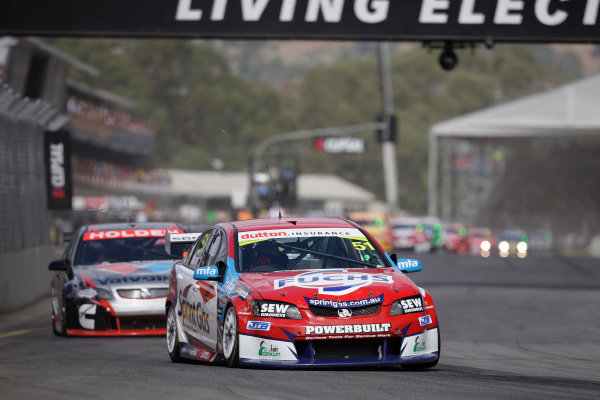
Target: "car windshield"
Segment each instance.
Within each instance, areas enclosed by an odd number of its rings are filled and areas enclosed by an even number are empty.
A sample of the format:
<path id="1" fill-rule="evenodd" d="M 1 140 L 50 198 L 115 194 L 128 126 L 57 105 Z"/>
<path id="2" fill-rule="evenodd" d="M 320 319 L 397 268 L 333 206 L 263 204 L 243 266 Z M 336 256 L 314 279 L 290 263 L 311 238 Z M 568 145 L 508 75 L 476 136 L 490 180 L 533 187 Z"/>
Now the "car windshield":
<path id="1" fill-rule="evenodd" d="M 520 241 L 525 240 L 526 236 L 524 232 L 520 231 L 507 231 L 500 234 L 500 240 L 513 241 Z"/>
<path id="2" fill-rule="evenodd" d="M 148 237 L 146 238 L 124 238 L 93 240 L 81 240 L 78 248 L 76 258 L 76 264 L 81 265 L 94 265 L 106 263 L 164 260 L 173 260 L 181 258 L 188 245 L 171 245 L 171 256 L 165 250 L 165 237 Z"/>
<path id="3" fill-rule="evenodd" d="M 321 228 L 313 230 L 307 229 L 245 232 L 239 233 L 238 240 L 240 252 L 240 264 L 242 272 L 268 272 L 294 270 L 353 268 L 381 268 L 389 266 L 376 246 L 357 229 L 325 229 Z"/>
<path id="4" fill-rule="evenodd" d="M 416 229 L 417 225 L 415 224 L 395 224 L 391 227 L 394 229 L 396 229 L 401 230 L 399 229 L 408 230 L 412 230 Z"/>
<path id="5" fill-rule="evenodd" d="M 470 232 L 470 236 L 474 238 L 486 238 L 491 237 L 491 233 L 489 231 L 483 230 L 471 230 Z"/>

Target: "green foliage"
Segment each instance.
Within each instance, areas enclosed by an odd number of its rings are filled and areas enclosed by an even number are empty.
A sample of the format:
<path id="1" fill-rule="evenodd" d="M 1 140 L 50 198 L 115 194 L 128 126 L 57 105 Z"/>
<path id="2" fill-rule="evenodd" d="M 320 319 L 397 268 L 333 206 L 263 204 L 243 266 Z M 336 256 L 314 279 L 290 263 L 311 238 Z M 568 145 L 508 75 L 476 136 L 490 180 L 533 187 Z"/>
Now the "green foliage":
<path id="1" fill-rule="evenodd" d="M 281 59 L 269 52 L 270 46 L 257 41 L 250 42 L 234 58 L 239 73 L 234 73 L 226 56 L 211 43 L 174 40 L 56 39 L 52 44 L 103 71 L 96 80 L 75 71 L 71 77 L 93 86 L 114 92 L 134 100 L 138 106 L 136 111 L 155 125 L 158 131 L 156 151 L 152 161 L 155 166 L 183 168 L 209 168 L 213 157 L 223 159 L 226 170 L 244 170 L 256 147 L 269 136 L 290 131 L 373 122 L 382 109 L 377 64 L 371 44 L 365 44 L 357 54 L 364 58 L 348 58 L 332 65 L 311 68 L 297 86 L 278 89 L 276 84 L 286 75 L 280 70 L 286 66 Z M 395 108 L 399 119 L 398 168 L 401 207 L 412 212 L 424 212 L 426 203 L 427 133 L 432 124 L 524 95 L 541 91 L 581 76 L 581 68 L 571 54 L 558 56 L 546 46 L 497 46 L 491 50 L 458 50 L 459 66 L 451 72 L 442 71 L 437 62 L 438 52 L 416 48 L 395 54 L 392 59 L 392 81 Z M 372 191 L 382 199 L 384 192 L 380 145 L 375 141 L 374 132 L 365 132 L 368 142 L 368 154 L 327 156 L 310 151 L 301 154 L 302 173 L 335 173 Z M 271 150 L 276 153 L 291 149 L 287 143 Z M 272 84 L 264 83 L 271 76 Z"/>

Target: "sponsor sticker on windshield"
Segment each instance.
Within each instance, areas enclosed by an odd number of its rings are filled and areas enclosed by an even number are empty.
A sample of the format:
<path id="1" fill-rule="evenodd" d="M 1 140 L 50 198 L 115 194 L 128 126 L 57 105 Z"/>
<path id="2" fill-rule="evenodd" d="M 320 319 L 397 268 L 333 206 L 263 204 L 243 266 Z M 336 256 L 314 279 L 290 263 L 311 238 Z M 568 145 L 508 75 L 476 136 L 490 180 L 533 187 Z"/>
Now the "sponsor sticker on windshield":
<path id="1" fill-rule="evenodd" d="M 137 229 L 135 230 L 113 230 L 90 232 L 86 232 L 83 236 L 83 241 L 96 240 L 114 239 L 131 238 L 140 238 L 155 237 L 164 238 L 167 231 L 171 233 L 183 233 L 183 230 L 179 229 Z"/>
<path id="2" fill-rule="evenodd" d="M 357 228 L 308 228 L 306 229 L 285 229 L 263 230 L 238 233 L 238 242 L 241 246 L 269 239 L 286 238 L 313 237 L 334 237 L 349 238 L 359 240 L 366 240 L 366 237 Z"/>

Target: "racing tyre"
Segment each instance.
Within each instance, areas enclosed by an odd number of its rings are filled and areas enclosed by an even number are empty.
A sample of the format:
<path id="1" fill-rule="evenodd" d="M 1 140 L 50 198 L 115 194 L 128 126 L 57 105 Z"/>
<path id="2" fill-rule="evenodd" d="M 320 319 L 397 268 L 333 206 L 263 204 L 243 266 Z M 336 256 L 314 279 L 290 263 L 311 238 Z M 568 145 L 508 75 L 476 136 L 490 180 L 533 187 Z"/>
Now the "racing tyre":
<path id="1" fill-rule="evenodd" d="M 60 326 L 61 324 L 61 329 L 59 330 L 57 329 L 55 321 L 56 316 L 55 315 L 54 310 L 52 310 L 51 316 L 51 320 L 52 330 L 55 336 L 66 336 L 66 331 L 65 327 L 64 320 L 61 319 Z"/>
<path id="2" fill-rule="evenodd" d="M 171 361 L 176 363 L 182 361 L 180 354 L 180 348 L 179 344 L 177 324 L 175 306 L 170 305 L 168 309 L 167 316 L 167 330 L 166 334 L 167 344 L 167 348 Z"/>
<path id="3" fill-rule="evenodd" d="M 239 340 L 238 319 L 234 307 L 230 306 L 226 312 L 223 327 L 223 335 L 222 339 L 223 347 L 223 353 L 227 367 L 237 367 L 239 364 Z"/>
<path id="4" fill-rule="evenodd" d="M 55 321 L 56 317 L 57 319 L 56 313 L 56 309 L 58 302 L 54 294 L 54 289 L 52 289 L 53 294 L 52 299 L 52 305 L 51 318 L 52 330 L 55 336 L 66 336 L 66 308 L 62 305 L 63 316 L 60 320 L 60 329 L 57 328 Z"/>

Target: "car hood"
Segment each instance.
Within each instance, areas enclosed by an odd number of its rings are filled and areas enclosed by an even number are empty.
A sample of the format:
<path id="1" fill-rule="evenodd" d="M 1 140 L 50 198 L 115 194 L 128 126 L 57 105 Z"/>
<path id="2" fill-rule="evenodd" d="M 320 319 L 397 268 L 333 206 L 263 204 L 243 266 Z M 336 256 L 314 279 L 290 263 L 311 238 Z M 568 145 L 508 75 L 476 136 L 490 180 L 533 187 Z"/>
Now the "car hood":
<path id="1" fill-rule="evenodd" d="M 168 286 L 170 271 L 175 261 L 149 261 L 147 262 L 132 262 L 110 263 L 92 266 L 79 266 L 74 268 L 74 274 L 79 277 L 81 286 L 104 287 L 147 287 L 150 283 L 154 286 Z"/>
<path id="2" fill-rule="evenodd" d="M 399 298 L 420 294 L 419 288 L 402 273 L 391 268 L 384 269 L 349 269 L 311 270 L 288 272 L 258 273 L 246 273 L 242 275 L 242 281 L 259 293 L 264 299 L 268 299 L 289 302 L 302 307 L 307 307 L 308 299 L 326 299 L 334 301 L 348 301 L 374 298 L 383 295 L 382 302 L 386 305 Z"/>

